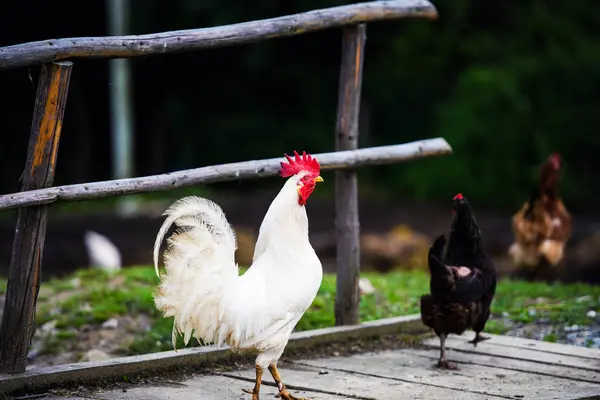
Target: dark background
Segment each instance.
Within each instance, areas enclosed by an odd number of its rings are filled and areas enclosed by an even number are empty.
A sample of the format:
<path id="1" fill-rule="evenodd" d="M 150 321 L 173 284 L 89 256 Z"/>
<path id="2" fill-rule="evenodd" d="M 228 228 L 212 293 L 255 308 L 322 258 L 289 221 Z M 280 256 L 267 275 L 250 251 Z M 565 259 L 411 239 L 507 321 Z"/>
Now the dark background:
<path id="1" fill-rule="evenodd" d="M 438 0 L 438 21 L 413 20 L 380 22 L 368 25 L 363 97 L 362 146 L 400 143 L 417 139 L 442 136 L 454 147 L 455 156 L 391 167 L 366 169 L 369 185 L 384 188 L 387 194 L 435 203 L 453 194 L 458 186 L 476 202 L 499 208 L 517 207 L 537 177 L 538 164 L 552 151 L 561 151 L 565 160 L 564 194 L 573 210 L 595 210 L 600 196 L 597 185 L 600 114 L 600 14 L 592 12 L 596 4 L 589 0 L 575 2 L 537 1 L 480 2 L 469 0 Z M 135 125 L 135 174 L 144 175 L 225 162 L 273 157 L 295 148 L 316 152 L 332 150 L 340 56 L 341 30 L 333 30 L 230 48 L 132 60 Z M 62 184 L 111 178 L 108 94 L 108 60 L 75 60 L 60 149 L 56 183 Z M 337 1 L 183 1 L 132 0 L 131 4 L 131 29 L 133 34 L 212 26 L 277 16 L 343 4 Z M 107 35 L 106 3 L 66 1 L 58 3 L 32 1 L 4 3 L 0 15 L 0 46 L 58 37 Z M 35 91 L 29 76 L 37 83 L 39 66 L 0 72 L 3 144 L 0 150 L 0 190 L 8 193 L 19 189 L 17 181 L 23 168 Z"/>

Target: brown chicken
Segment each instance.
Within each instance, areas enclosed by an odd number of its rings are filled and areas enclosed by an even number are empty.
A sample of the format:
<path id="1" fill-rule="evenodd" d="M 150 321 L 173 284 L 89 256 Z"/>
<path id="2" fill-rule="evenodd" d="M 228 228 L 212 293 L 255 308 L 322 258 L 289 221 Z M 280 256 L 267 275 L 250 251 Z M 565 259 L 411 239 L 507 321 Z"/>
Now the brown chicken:
<path id="1" fill-rule="evenodd" d="M 480 232 L 467 199 L 459 194 L 454 198 L 453 207 L 454 216 L 445 257 L 443 255 L 446 239 L 443 234 L 437 238 L 430 249 L 428 258 L 430 273 L 430 293 L 421 297 L 421 320 L 427 326 L 433 329 L 440 340 L 440 358 L 436 366 L 439 368 L 458 369 L 456 365 L 448 362 L 446 358 L 445 341 L 448 334 L 456 334 L 460 335 L 471 327 L 475 332 L 475 337 L 469 342 L 476 346 L 478 342 L 489 339 L 480 334 L 484 329 L 490 314 L 490 306 L 496 290 L 496 272 L 493 262 L 484 251 Z"/>
<path id="2" fill-rule="evenodd" d="M 562 163 L 561 154 L 553 153 L 547 159 L 541 167 L 539 185 L 533 192 L 530 198 L 512 218 L 512 226 L 514 237 L 514 242 L 509 249 L 509 255 L 515 265 L 520 269 L 529 270 L 537 275 L 534 271 L 542 269 L 552 269 L 560 263 L 563 258 L 565 245 L 571 234 L 571 217 L 564 204 L 558 192 L 558 184 Z"/>

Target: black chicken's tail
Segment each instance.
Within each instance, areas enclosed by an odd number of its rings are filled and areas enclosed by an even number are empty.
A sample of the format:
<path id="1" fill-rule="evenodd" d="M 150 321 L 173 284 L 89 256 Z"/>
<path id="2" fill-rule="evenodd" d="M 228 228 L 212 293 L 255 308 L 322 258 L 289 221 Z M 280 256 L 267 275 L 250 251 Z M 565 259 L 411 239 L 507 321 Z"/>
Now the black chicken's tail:
<path id="1" fill-rule="evenodd" d="M 442 261 L 443 255 L 443 250 L 446 243 L 446 239 L 444 235 L 438 236 L 429 250 L 428 257 L 428 265 L 432 276 L 447 275 L 451 273 L 447 267 Z"/>

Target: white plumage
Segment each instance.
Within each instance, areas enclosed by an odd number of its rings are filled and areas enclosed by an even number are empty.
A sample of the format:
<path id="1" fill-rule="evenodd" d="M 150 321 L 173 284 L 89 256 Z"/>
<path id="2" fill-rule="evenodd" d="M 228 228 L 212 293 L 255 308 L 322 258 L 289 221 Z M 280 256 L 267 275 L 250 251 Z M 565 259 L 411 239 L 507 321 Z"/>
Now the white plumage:
<path id="1" fill-rule="evenodd" d="M 248 271 L 240 277 L 234 257 L 236 246 L 235 235 L 221 208 L 212 201 L 197 197 L 186 197 L 175 202 L 165 213 L 167 217 L 157 236 L 154 248 L 154 263 L 161 282 L 155 298 L 156 307 L 167 317 L 174 317 L 173 345 L 177 334 L 183 335 L 186 344 L 193 337 L 206 343 L 227 344 L 234 350 L 256 349 L 259 353 L 255 363 L 263 369 L 278 361 L 296 324 L 315 298 L 322 279 L 322 266 L 308 239 L 308 220 L 305 207 L 298 203 L 298 188 L 303 184 L 299 181 L 307 174 L 301 172 L 289 178 L 270 206 L 261 225 L 252 264 Z M 167 233 L 174 224 L 177 230 L 168 238 L 164 255 L 165 273 L 160 275 L 158 265 L 160 248 Z"/>

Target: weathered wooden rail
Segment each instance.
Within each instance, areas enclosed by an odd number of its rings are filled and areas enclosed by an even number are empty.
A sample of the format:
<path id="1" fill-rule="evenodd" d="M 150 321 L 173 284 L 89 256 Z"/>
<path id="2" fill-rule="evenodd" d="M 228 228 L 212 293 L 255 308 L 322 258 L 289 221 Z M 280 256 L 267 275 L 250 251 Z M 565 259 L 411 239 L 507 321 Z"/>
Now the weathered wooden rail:
<path id="1" fill-rule="evenodd" d="M 357 324 L 359 322 L 358 309 L 360 297 L 358 283 L 360 271 L 360 257 L 359 236 L 360 228 L 358 210 L 358 191 L 357 176 L 354 170 L 336 172 L 335 193 L 335 207 L 336 211 L 335 224 L 337 233 L 337 245 L 336 268 L 337 273 L 335 311 L 337 325 Z M 352 150 L 357 148 L 359 130 L 358 130 L 363 66 L 366 36 L 366 24 L 360 24 L 344 28 L 340 77 L 338 99 L 338 105 L 335 143 L 337 150 Z"/>
<path id="2" fill-rule="evenodd" d="M 349 325 L 358 323 L 359 228 L 356 168 L 360 166 L 393 163 L 431 156 L 449 154 L 453 151 L 444 139 L 439 138 L 399 145 L 357 150 L 359 108 L 367 22 L 404 18 L 437 18 L 436 8 L 428 0 L 395 0 L 369 2 L 318 10 L 282 17 L 218 27 L 186 30 L 144 35 L 54 39 L 27 43 L 0 48 L 0 70 L 42 64 L 21 193 L 0 195 L 0 210 L 19 208 L 9 274 L 5 305 L 0 332 L 0 372 L 21 373 L 26 369 L 27 349 L 34 331 L 35 308 L 40 282 L 41 263 L 46 227 L 46 215 L 49 204 L 59 201 L 82 200 L 154 191 L 161 191 L 203 183 L 275 176 L 281 158 L 212 166 L 154 176 L 54 187 L 52 185 L 72 62 L 67 60 L 79 58 L 121 58 L 156 55 L 236 45 L 344 26 L 337 121 L 335 131 L 337 152 L 316 155 L 324 169 L 340 169 L 336 174 L 336 225 L 338 237 L 338 279 L 336 301 L 336 325 Z"/>
<path id="3" fill-rule="evenodd" d="M 64 59 L 83 58 L 120 58 L 156 55 L 230 46 L 255 42 L 263 40 L 291 36 L 359 23 L 402 18 L 437 18 L 436 8 L 428 0 L 393 0 L 391 1 L 376 1 L 324 9 L 274 18 L 216 27 L 165 32 L 156 34 L 103 37 L 91 37 L 54 39 L 32 42 L 0 48 L 0 69 L 7 69 L 21 67 Z"/>
<path id="4" fill-rule="evenodd" d="M 268 159 L 248 161 L 203 167 L 157 175 L 51 187 L 3 195 L 0 195 L 0 211 L 11 209 L 51 204 L 56 202 L 88 200 L 125 195 L 164 191 L 195 185 L 249 179 L 272 177 L 277 175 L 282 157 Z M 313 154 L 318 160 L 323 170 L 353 169 L 361 166 L 390 164 L 422 158 L 449 154 L 452 150 L 444 139 L 436 138 L 402 144 L 326 153 Z"/>
<path id="5" fill-rule="evenodd" d="M 11 372 L 25 371 L 27 350 L 34 332 L 34 323 L 36 303 L 41 277 L 41 264 L 46 230 L 48 206 L 19 209 L 12 250 L 7 290 L 0 334 L 0 370 Z M 56 166 L 58 148 L 72 65 L 68 60 L 42 65 L 37 91 L 27 157 L 22 179 L 22 191 L 32 190 L 52 185 Z"/>

